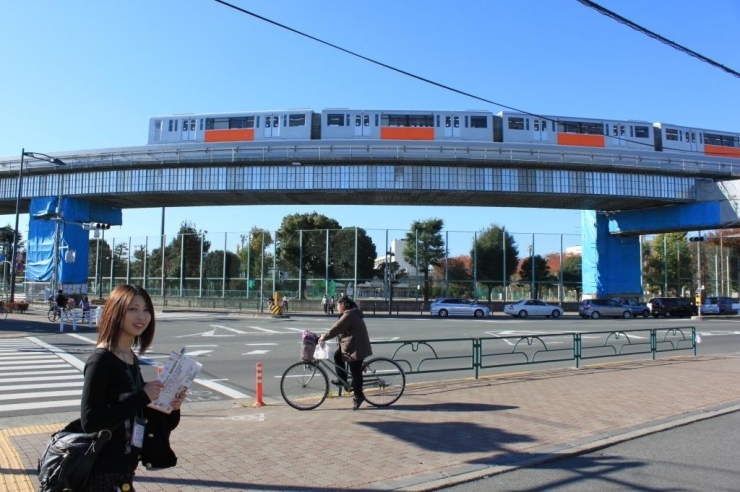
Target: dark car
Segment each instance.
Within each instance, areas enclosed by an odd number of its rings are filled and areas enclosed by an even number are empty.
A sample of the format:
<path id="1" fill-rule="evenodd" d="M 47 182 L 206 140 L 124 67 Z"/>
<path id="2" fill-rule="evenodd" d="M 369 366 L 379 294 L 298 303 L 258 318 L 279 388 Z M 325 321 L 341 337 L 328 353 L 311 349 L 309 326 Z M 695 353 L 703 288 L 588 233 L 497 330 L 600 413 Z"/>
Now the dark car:
<path id="1" fill-rule="evenodd" d="M 698 311 L 697 308 L 691 299 L 675 297 L 657 297 L 649 300 L 648 303 L 652 316 L 657 317 L 661 316 L 666 317 L 670 317 L 674 316 L 679 317 L 688 317 L 697 315 Z"/>

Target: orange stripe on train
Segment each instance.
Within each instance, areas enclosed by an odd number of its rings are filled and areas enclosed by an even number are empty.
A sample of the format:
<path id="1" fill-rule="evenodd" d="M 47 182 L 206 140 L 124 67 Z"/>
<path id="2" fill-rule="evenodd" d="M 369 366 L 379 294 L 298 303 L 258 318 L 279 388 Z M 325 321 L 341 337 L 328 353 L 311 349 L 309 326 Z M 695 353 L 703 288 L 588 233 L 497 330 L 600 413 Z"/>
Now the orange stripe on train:
<path id="1" fill-rule="evenodd" d="M 604 135 L 577 134 L 567 133 L 558 133 L 558 145 L 560 145 L 594 147 L 605 147 Z"/>
<path id="2" fill-rule="evenodd" d="M 424 127 L 381 127 L 380 132 L 380 136 L 381 140 L 434 140 L 434 128 Z"/>
<path id="3" fill-rule="evenodd" d="M 219 142 L 242 141 L 254 141 L 254 129 L 225 129 L 223 130 L 209 130 L 205 131 L 205 142 Z"/>
<path id="4" fill-rule="evenodd" d="M 712 156 L 731 157 L 740 158 L 740 148 L 732 147 L 727 147 L 712 145 L 704 144 L 704 154 Z"/>

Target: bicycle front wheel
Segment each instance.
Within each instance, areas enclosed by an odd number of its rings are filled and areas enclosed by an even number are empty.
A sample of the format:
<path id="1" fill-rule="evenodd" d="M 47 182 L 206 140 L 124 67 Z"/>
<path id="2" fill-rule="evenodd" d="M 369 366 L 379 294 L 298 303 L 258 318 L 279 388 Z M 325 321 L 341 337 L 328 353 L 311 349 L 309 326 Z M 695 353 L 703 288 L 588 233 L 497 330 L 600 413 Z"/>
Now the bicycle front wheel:
<path id="1" fill-rule="evenodd" d="M 60 316 L 58 310 L 57 310 L 53 308 L 48 311 L 47 316 L 49 320 L 49 321 L 53 322 L 58 320 Z"/>
<path id="2" fill-rule="evenodd" d="M 280 386 L 281 393 L 285 401 L 292 407 L 299 410 L 311 410 L 321 405 L 327 396 L 329 389 L 329 381 L 326 372 L 315 362 L 298 362 L 290 366 L 284 373 L 281 379 Z"/>
<path id="3" fill-rule="evenodd" d="M 376 407 L 389 406 L 398 400 L 404 392 L 405 386 L 405 375 L 402 369 L 395 361 L 385 358 L 374 358 L 365 363 L 363 367 L 363 388 L 365 399 L 368 403 Z"/>

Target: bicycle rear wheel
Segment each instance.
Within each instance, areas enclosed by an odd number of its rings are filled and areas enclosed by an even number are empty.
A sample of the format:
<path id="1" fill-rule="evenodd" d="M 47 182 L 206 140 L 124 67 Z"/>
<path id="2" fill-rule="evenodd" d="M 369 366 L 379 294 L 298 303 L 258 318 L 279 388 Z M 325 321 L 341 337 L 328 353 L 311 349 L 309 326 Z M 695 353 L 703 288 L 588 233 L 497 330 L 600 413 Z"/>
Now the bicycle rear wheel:
<path id="1" fill-rule="evenodd" d="M 389 406 L 399 399 L 403 393 L 405 388 L 405 375 L 402 369 L 395 361 L 385 358 L 374 358 L 365 363 L 363 367 L 363 388 L 365 399 L 368 403 L 376 407 Z"/>
<path id="2" fill-rule="evenodd" d="M 59 320 L 60 315 L 58 310 L 53 308 L 48 311 L 47 316 L 49 321 L 53 322 Z"/>
<path id="3" fill-rule="evenodd" d="M 281 393 L 285 401 L 292 407 L 299 410 L 310 410 L 319 406 L 325 399 L 328 393 L 329 387 L 329 382 L 326 372 L 315 362 L 297 362 L 289 367 L 284 373 L 281 379 L 280 386 Z"/>

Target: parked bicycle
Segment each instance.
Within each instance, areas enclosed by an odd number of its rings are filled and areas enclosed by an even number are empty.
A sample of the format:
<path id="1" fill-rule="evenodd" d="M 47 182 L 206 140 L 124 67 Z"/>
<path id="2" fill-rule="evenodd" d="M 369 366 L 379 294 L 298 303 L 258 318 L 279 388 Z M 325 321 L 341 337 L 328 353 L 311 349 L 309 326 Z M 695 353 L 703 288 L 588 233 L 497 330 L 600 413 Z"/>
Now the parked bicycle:
<path id="1" fill-rule="evenodd" d="M 327 372 L 331 373 L 341 383 L 345 391 L 350 392 L 352 387 L 350 375 L 345 379 L 338 374 L 337 367 L 330 355 L 325 358 L 316 358 L 303 352 L 303 360 L 288 367 L 282 376 L 280 384 L 280 391 L 285 401 L 292 407 L 299 410 L 311 410 L 321 405 L 329 394 L 330 380 Z M 398 400 L 403 394 L 405 387 L 405 375 L 400 365 L 391 359 L 382 357 L 378 357 L 367 360 L 363 365 L 363 388 L 365 400 L 371 405 L 378 407 L 389 406 Z"/>

